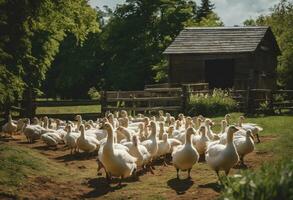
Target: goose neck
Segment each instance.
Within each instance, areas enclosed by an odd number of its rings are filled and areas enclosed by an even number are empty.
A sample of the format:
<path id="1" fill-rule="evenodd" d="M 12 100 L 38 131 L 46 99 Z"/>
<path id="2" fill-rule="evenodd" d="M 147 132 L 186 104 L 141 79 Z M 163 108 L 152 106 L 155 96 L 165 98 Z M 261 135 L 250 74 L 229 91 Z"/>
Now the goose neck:
<path id="1" fill-rule="evenodd" d="M 190 145 L 191 143 L 191 138 L 192 134 L 187 132 L 186 134 L 185 143 L 185 144 Z"/>
<path id="2" fill-rule="evenodd" d="M 233 144 L 233 132 L 229 131 L 228 130 L 227 137 L 227 144 Z"/>
<path id="3" fill-rule="evenodd" d="M 107 132 L 108 133 L 107 140 L 107 144 L 112 146 L 114 143 L 114 141 L 113 130 L 108 129 Z"/>

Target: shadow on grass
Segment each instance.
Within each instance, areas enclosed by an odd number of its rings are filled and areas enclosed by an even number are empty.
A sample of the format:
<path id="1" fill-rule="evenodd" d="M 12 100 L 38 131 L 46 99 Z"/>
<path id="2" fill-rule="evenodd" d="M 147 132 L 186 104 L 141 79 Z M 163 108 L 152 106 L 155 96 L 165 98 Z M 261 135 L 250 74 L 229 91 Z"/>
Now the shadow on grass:
<path id="1" fill-rule="evenodd" d="M 182 180 L 180 179 L 175 178 L 168 180 L 168 182 L 167 183 L 169 187 L 176 191 L 177 194 L 180 195 L 185 194 L 186 191 L 191 187 L 192 187 L 192 186 L 194 182 L 190 179 L 182 179 Z"/>
<path id="2" fill-rule="evenodd" d="M 222 187 L 218 182 L 212 182 L 214 183 L 209 183 L 202 185 L 197 186 L 200 188 L 208 188 L 212 189 L 217 192 L 219 193 L 221 191 Z"/>
<path id="3" fill-rule="evenodd" d="M 82 196 L 84 198 L 96 198 L 105 195 L 110 192 L 113 192 L 127 186 L 127 184 L 123 184 L 119 185 L 119 180 L 118 178 L 112 179 L 110 185 L 106 178 L 102 177 L 98 177 L 98 178 L 89 179 L 88 183 L 88 187 L 91 188 L 93 188 L 94 189 L 87 193 Z M 128 179 L 123 179 L 122 183 L 123 182 L 133 182 L 132 178 L 126 178 Z M 117 185 L 113 186 L 111 184 L 115 184 Z"/>
<path id="4" fill-rule="evenodd" d="M 74 161 L 79 160 L 83 160 L 96 159 L 96 155 L 94 154 L 92 154 L 84 152 L 79 152 L 81 153 L 74 153 L 72 154 L 68 153 L 68 154 L 57 157 L 56 159 L 61 161 L 64 162 Z"/>

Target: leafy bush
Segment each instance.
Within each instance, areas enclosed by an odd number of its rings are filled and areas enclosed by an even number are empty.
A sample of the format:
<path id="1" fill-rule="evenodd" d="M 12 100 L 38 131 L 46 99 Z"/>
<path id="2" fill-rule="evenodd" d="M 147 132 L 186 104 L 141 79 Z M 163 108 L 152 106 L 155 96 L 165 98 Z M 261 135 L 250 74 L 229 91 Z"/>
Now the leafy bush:
<path id="1" fill-rule="evenodd" d="M 88 92 L 89 97 L 93 100 L 100 100 L 101 96 L 100 94 L 95 87 L 91 87 Z"/>
<path id="2" fill-rule="evenodd" d="M 260 103 L 260 111 L 265 114 L 270 114 L 271 112 L 270 106 L 268 101 L 263 101 L 265 102 Z"/>
<path id="3" fill-rule="evenodd" d="M 235 175 L 232 177 L 223 177 L 222 181 L 224 188 L 222 195 L 220 199 L 227 199 L 231 200 L 235 199 L 240 200 L 252 200 L 256 199 L 263 200 L 272 200 L 289 199 L 293 199 L 293 159 L 288 161 L 283 161 L 273 165 L 268 163 L 264 165 L 258 170 L 254 172 L 248 170 L 244 171 L 239 175 Z"/>
<path id="4" fill-rule="evenodd" d="M 212 95 L 205 95 L 203 94 L 193 95 L 190 97 L 190 101 L 188 107 L 188 114 L 191 115 L 199 115 L 199 114 L 211 116 L 218 115 L 226 114 L 226 113 L 234 111 L 237 107 L 237 102 L 228 95 L 228 92 L 220 89 L 214 89 Z"/>

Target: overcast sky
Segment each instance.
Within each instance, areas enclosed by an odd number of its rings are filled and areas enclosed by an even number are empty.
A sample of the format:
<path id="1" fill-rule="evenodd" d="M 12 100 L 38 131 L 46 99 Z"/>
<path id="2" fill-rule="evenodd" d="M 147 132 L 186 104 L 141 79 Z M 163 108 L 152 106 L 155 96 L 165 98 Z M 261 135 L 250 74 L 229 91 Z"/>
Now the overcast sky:
<path id="1" fill-rule="evenodd" d="M 255 17 L 260 15 L 261 14 L 265 14 L 269 12 L 269 9 L 279 2 L 281 0 L 211 0 L 215 5 L 216 9 L 215 10 L 225 24 L 226 26 L 241 25 L 245 19 L 251 18 L 255 18 Z M 122 3 L 125 1 L 123 0 L 89 0 L 90 4 L 94 7 L 98 6 L 101 7 L 104 5 L 108 5 L 111 8 L 115 8 L 115 7 L 118 3 Z M 200 0 L 196 0 L 197 4 L 200 5 Z M 288 0 L 292 1 L 293 3 L 293 0 Z"/>

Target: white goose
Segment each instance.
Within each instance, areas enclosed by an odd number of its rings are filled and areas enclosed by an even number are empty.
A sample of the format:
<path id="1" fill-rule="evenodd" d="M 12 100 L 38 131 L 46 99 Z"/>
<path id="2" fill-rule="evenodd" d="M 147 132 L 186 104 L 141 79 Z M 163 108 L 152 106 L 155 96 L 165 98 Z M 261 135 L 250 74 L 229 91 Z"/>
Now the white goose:
<path id="1" fill-rule="evenodd" d="M 141 143 L 141 145 L 145 146 L 153 159 L 154 156 L 156 156 L 158 149 L 157 134 L 157 130 L 156 123 L 153 121 L 151 121 L 149 126 L 151 127 L 151 134 L 149 138 L 149 139 L 146 140 Z"/>
<path id="2" fill-rule="evenodd" d="M 136 163 L 137 159 L 129 154 L 127 151 L 121 149 L 117 149 L 113 147 L 114 145 L 113 128 L 111 124 L 109 123 L 105 123 L 105 127 L 104 127 L 107 131 L 108 135 L 107 137 L 107 141 L 103 148 L 103 151 L 99 155 L 99 159 L 105 168 L 106 172 L 111 176 L 121 177 L 119 185 L 121 185 L 121 180 L 124 178 L 131 176 L 135 171 L 137 167 Z"/>
<path id="3" fill-rule="evenodd" d="M 70 148 L 70 154 L 72 154 L 74 149 L 74 152 L 76 152 L 77 148 L 77 140 L 80 136 L 80 133 L 78 132 L 72 132 L 72 127 L 71 125 L 67 125 L 66 127 L 67 131 L 67 133 L 64 138 L 64 141 L 66 145 Z"/>
<path id="4" fill-rule="evenodd" d="M 8 121 L 7 123 L 3 125 L 2 130 L 5 134 L 6 134 L 6 133 L 10 135 L 10 137 L 13 137 L 13 133 L 16 133 L 17 129 L 17 124 L 13 123 L 12 117 L 9 113 L 8 117 Z"/>
<path id="5" fill-rule="evenodd" d="M 136 163 L 138 168 L 145 168 L 146 164 L 150 161 L 151 157 L 150 153 L 148 151 L 145 146 L 139 144 L 139 140 L 137 136 L 135 135 L 133 136 L 132 137 L 132 141 L 133 145 L 130 147 L 129 148 L 129 152 L 133 157 L 137 158 L 137 159 Z"/>
<path id="6" fill-rule="evenodd" d="M 179 170 L 186 171 L 184 170 L 188 170 L 188 178 L 191 178 L 190 173 L 191 170 L 194 164 L 198 162 L 199 156 L 198 152 L 197 151 L 193 146 L 191 140 L 192 133 L 193 134 L 195 134 L 195 131 L 192 127 L 188 128 L 185 135 L 186 135 L 185 144 L 181 145 L 174 149 L 173 153 L 172 154 L 172 160 L 173 164 L 177 171 L 177 177 L 179 180 Z"/>
<path id="7" fill-rule="evenodd" d="M 89 152 L 89 153 L 99 149 L 100 143 L 95 137 L 91 136 L 85 135 L 85 127 L 82 123 L 82 125 L 80 125 L 80 131 L 81 133 L 77 140 L 77 146 L 79 151 L 79 149 L 85 152 Z"/>
<path id="8" fill-rule="evenodd" d="M 237 152 L 240 158 L 240 164 L 243 165 L 244 165 L 244 156 L 252 152 L 253 152 L 254 148 L 254 144 L 253 137 L 251 130 L 248 130 L 245 137 L 235 137 L 234 139 L 234 143 L 237 150 Z"/>
<path id="9" fill-rule="evenodd" d="M 159 140 L 158 143 L 158 149 L 156 157 L 159 157 L 164 156 L 170 152 L 171 146 L 171 145 L 168 139 L 168 134 L 166 133 L 164 133 L 162 137 L 162 140 Z"/>
<path id="10" fill-rule="evenodd" d="M 210 127 L 211 125 L 212 124 L 213 124 L 211 120 L 207 118 L 206 120 L 205 118 L 206 133 L 210 140 L 218 140 L 219 138 L 220 137 L 216 134 L 214 134 Z"/>
<path id="11" fill-rule="evenodd" d="M 258 143 L 260 143 L 259 134 L 259 132 L 263 130 L 264 129 L 256 124 L 250 123 L 243 123 L 244 119 L 245 119 L 244 116 L 240 116 L 239 119 L 239 127 L 245 130 L 245 131 L 250 130 L 251 130 L 252 134 L 255 136 L 256 136 Z"/>
<path id="12" fill-rule="evenodd" d="M 206 128 L 205 126 L 201 126 L 199 129 L 199 131 L 200 135 L 195 135 L 197 136 L 193 137 L 193 143 L 195 147 L 199 154 L 200 155 L 204 155 L 207 149 L 208 145 L 210 141 L 209 137 L 207 137 L 206 132 Z"/>
<path id="13" fill-rule="evenodd" d="M 235 126 L 231 126 L 228 128 L 227 139 L 227 144 L 225 145 L 217 143 L 210 144 L 206 152 L 206 159 L 207 163 L 217 174 L 219 177 L 219 170 L 224 170 L 227 176 L 232 167 L 239 161 L 239 157 L 234 144 L 233 141 L 233 134 L 238 130 Z"/>

